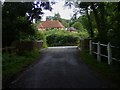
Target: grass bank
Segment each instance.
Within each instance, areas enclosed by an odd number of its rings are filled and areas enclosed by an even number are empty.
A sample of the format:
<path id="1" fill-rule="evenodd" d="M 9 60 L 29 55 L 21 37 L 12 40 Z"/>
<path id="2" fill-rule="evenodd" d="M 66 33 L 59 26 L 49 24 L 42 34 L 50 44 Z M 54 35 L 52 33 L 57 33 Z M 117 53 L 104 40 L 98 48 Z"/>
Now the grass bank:
<path id="1" fill-rule="evenodd" d="M 33 51 L 24 53 L 23 55 L 15 55 L 3 54 L 2 57 L 2 75 L 3 81 L 2 79 L 3 83 L 3 87 L 7 85 L 14 79 L 15 79 L 15 77 L 19 75 L 26 67 L 30 65 L 36 60 L 39 55 L 39 50 L 35 49 Z"/>
<path id="2" fill-rule="evenodd" d="M 120 85 L 119 87 L 120 83 L 120 63 L 118 63 L 114 62 L 113 64 L 109 65 L 108 64 L 104 62 L 99 62 L 101 63 L 97 62 L 97 61 L 91 54 L 90 56 L 88 52 L 82 52 L 84 51 L 80 52 L 80 56 L 81 60 L 83 60 L 84 63 L 88 65 L 88 67 L 89 67 L 93 70 L 99 74 L 97 75 L 99 75 L 105 79 L 112 84 L 113 84 L 117 87 L 120 88 Z"/>

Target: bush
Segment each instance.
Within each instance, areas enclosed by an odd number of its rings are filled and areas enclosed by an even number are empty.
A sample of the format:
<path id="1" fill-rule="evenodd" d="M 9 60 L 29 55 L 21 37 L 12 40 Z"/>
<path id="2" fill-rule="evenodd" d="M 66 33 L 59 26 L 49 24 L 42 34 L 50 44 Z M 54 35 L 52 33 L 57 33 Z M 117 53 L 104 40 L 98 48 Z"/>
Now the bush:
<path id="1" fill-rule="evenodd" d="M 42 46 L 43 48 L 47 48 L 47 45 L 45 33 L 42 31 L 40 31 L 36 30 L 36 37 L 35 35 L 37 41 L 38 40 L 43 40 L 43 45 Z"/>
<path id="2" fill-rule="evenodd" d="M 45 32 L 46 36 L 46 38 L 48 46 L 57 46 L 70 45 L 75 45 L 79 44 L 79 34 L 78 33 L 74 33 L 63 30 L 53 29 L 51 30 L 49 30 Z"/>
<path id="3" fill-rule="evenodd" d="M 88 36 L 89 35 L 85 32 L 79 32 L 81 33 L 75 32 L 69 32 L 65 30 L 59 29 L 48 29 L 45 31 L 35 30 L 35 32 L 34 36 L 28 36 L 24 34 L 21 35 L 21 40 L 24 41 L 39 40 L 43 40 L 43 46 L 41 47 L 46 48 L 47 46 L 48 43 L 48 46 L 56 46 L 71 45 L 78 45 L 79 43 L 79 38 L 87 38 Z"/>
<path id="4" fill-rule="evenodd" d="M 43 40 L 44 38 L 44 33 L 41 31 L 36 30 L 35 33 L 34 37 L 35 37 L 36 40 Z"/>
<path id="5" fill-rule="evenodd" d="M 20 41 L 36 41 L 43 40 L 43 42 L 42 47 L 46 48 L 47 46 L 46 41 L 46 37 L 44 32 L 40 31 L 39 31 L 35 29 L 35 31 L 34 35 L 29 35 L 25 33 L 21 33 L 20 36 Z"/>

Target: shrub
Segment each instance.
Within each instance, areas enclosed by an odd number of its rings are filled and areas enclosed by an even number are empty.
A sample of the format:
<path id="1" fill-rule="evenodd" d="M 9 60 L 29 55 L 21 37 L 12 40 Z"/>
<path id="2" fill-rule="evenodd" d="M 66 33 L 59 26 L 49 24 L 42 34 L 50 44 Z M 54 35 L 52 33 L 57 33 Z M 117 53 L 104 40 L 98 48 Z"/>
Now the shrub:
<path id="1" fill-rule="evenodd" d="M 46 36 L 46 38 L 48 46 L 57 46 L 70 45 L 77 45 L 79 42 L 79 34 L 78 33 L 74 33 L 63 30 L 62 30 L 53 29 L 49 30 L 45 32 Z"/>
<path id="2" fill-rule="evenodd" d="M 36 40 L 43 40 L 43 45 L 42 46 L 43 48 L 47 48 L 47 45 L 45 33 L 42 31 L 40 31 L 36 30 Z"/>
<path id="3" fill-rule="evenodd" d="M 34 37 L 35 37 L 36 40 L 43 40 L 44 38 L 44 33 L 41 31 L 36 30 L 35 33 Z"/>
<path id="4" fill-rule="evenodd" d="M 87 38 L 88 37 L 88 33 L 86 32 L 78 32 L 80 33 L 76 32 L 69 32 L 65 30 L 59 29 L 48 29 L 45 31 L 40 31 L 36 30 L 36 33 L 34 39 L 37 40 L 43 40 L 43 47 L 45 48 L 48 46 L 46 45 L 51 46 L 56 46 L 71 45 L 78 45 L 79 43 L 79 38 Z"/>

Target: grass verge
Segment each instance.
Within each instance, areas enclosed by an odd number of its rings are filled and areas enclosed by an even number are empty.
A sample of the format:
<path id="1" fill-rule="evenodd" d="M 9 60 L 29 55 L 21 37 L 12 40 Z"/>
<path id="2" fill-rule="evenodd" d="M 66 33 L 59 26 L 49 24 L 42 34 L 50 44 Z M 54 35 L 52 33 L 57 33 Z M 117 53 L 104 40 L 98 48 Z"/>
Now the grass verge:
<path id="1" fill-rule="evenodd" d="M 39 54 L 39 50 L 35 49 L 33 51 L 24 53 L 23 55 L 12 55 L 12 56 L 8 54 L 3 54 L 2 57 L 2 77 L 3 81 L 2 79 L 3 83 L 3 87 L 6 87 L 7 84 L 8 86 L 10 82 L 14 79 L 15 79 L 15 77 L 19 75 L 26 67 L 30 65 L 35 61 Z"/>
<path id="2" fill-rule="evenodd" d="M 99 75 L 112 84 L 113 84 L 117 87 L 120 88 L 119 84 L 120 86 L 120 63 L 116 63 L 114 62 L 110 65 L 106 64 L 108 63 L 102 62 L 97 62 L 97 61 L 91 54 L 90 56 L 88 52 L 85 52 L 81 51 L 80 53 L 80 57 L 83 62 L 89 66 L 87 67 L 89 67 L 93 70 L 99 74 L 97 75 Z"/>

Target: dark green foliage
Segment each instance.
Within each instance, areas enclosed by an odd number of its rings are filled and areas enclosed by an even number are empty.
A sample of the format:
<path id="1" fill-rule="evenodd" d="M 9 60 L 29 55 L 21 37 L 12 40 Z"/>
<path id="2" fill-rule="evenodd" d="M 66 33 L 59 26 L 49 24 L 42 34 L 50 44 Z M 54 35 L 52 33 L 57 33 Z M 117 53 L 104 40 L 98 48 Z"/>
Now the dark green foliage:
<path id="1" fill-rule="evenodd" d="M 120 24 L 120 20 L 119 15 L 120 17 L 120 11 L 119 6 L 120 8 L 120 2 L 81 2 L 77 2 L 76 5 L 78 11 L 74 11 L 83 15 L 81 16 L 77 19 L 76 20 L 74 16 L 71 23 L 73 24 L 73 20 L 75 22 L 80 22 L 83 26 L 88 31 L 90 38 L 91 38 L 95 41 L 100 41 L 102 43 L 107 44 L 109 42 L 113 45 L 119 47 L 120 47 L 120 28 L 119 30 Z M 120 58 L 120 48 L 113 48 L 113 50 L 112 50 L 115 57 Z M 106 51 L 105 49 L 101 50 L 105 53 Z"/>
<path id="2" fill-rule="evenodd" d="M 42 46 L 43 48 L 47 48 L 47 45 L 45 33 L 41 31 L 36 30 L 35 35 L 35 40 L 43 40 L 43 45 Z"/>
<path id="3" fill-rule="evenodd" d="M 49 46 L 57 46 L 70 45 L 74 45 L 78 44 L 78 42 L 79 38 L 74 36 L 75 37 L 71 36 L 63 36 L 53 35 L 49 35 L 51 36 L 47 36 L 47 42 Z"/>
<path id="4" fill-rule="evenodd" d="M 50 31 L 46 31 L 46 38 L 48 46 L 58 46 L 71 45 L 78 45 L 79 43 L 79 34 L 77 33 L 68 32 L 64 30 L 48 30 Z"/>
<path id="5" fill-rule="evenodd" d="M 42 10 L 44 9 L 48 10 L 52 10 L 52 9 L 49 2 L 39 2 L 40 6 L 40 7 L 36 5 L 38 4 L 36 4 L 31 2 L 4 2 L 4 4 L 2 6 L 2 31 L 3 29 L 2 34 L 2 45 L 3 47 L 10 46 L 13 41 L 20 40 L 35 40 L 35 28 L 32 26 L 31 21 L 32 23 L 33 19 L 36 19 L 36 21 L 42 17 L 39 15 L 43 14 Z M 34 7 L 37 6 L 36 8 Z M 32 9 L 33 8 L 35 9 Z"/>
<path id="6" fill-rule="evenodd" d="M 41 31 L 35 30 L 35 39 L 38 40 L 43 40 L 44 38 L 44 33 Z"/>
<path id="7" fill-rule="evenodd" d="M 27 11 L 27 13 L 30 14 L 27 16 L 28 17 L 28 20 L 33 21 L 33 19 L 36 19 L 36 22 L 37 20 L 41 19 L 41 15 L 44 14 L 43 9 L 45 9 L 45 10 L 50 10 L 51 12 L 52 8 L 50 4 L 54 4 L 54 3 L 50 3 L 50 2 L 40 2 L 40 1 L 35 3 L 32 3 L 32 9 L 31 10 Z M 38 5 L 38 4 L 40 4 Z M 39 6 L 39 5 L 41 5 Z"/>
<path id="8" fill-rule="evenodd" d="M 83 26 L 80 22 L 79 22 L 75 22 L 72 26 L 79 32 L 87 32 L 86 28 L 85 30 Z"/>
<path id="9" fill-rule="evenodd" d="M 2 55 L 2 71 L 3 77 L 2 75 L 3 81 L 3 85 L 10 81 L 11 79 L 12 77 L 12 79 L 16 77 L 15 76 L 19 75 L 25 68 L 26 67 L 31 64 L 35 61 L 39 54 L 39 50 L 37 49 L 32 50 L 31 52 L 27 52 L 20 56 L 21 55 L 11 55 L 6 53 Z"/>
<path id="10" fill-rule="evenodd" d="M 78 21 L 83 25 L 85 29 L 87 29 L 89 33 L 91 38 L 101 41 L 102 43 L 106 43 L 110 41 L 110 42 L 115 43 L 117 43 L 116 46 L 119 42 L 119 37 L 120 39 L 119 31 L 120 33 L 119 29 L 119 25 L 120 27 L 119 22 L 120 22 L 119 18 L 120 14 L 119 9 L 120 4 L 117 2 L 79 2 L 81 3 L 77 2 L 76 3 L 76 7 L 80 9 L 76 9 L 78 10 L 74 12 L 80 13 L 83 15 L 81 16 L 77 19 L 76 20 L 74 16 L 73 19 L 74 17 L 73 21 L 75 22 Z"/>
<path id="11" fill-rule="evenodd" d="M 3 33 L 2 38 L 3 40 L 2 41 L 3 47 L 8 46 L 10 46 L 13 41 L 18 40 L 19 40 L 19 38 L 20 34 L 25 32 L 26 33 L 30 34 L 30 33 L 32 34 L 34 32 L 32 28 L 31 27 L 30 23 L 26 20 L 25 15 L 25 14 L 27 11 L 28 10 L 32 8 L 31 3 L 24 3 L 16 2 L 18 3 L 12 2 L 5 2 L 2 7 L 2 20 L 3 18 L 2 23 L 2 28 L 3 30 L 2 35 Z"/>

